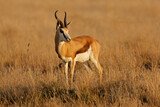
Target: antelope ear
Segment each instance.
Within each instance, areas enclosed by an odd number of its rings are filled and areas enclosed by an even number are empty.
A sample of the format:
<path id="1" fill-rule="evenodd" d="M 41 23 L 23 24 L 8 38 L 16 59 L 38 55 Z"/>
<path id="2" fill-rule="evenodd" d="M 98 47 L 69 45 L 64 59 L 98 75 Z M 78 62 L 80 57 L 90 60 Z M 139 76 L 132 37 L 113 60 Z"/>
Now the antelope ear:
<path id="1" fill-rule="evenodd" d="M 68 24 L 67 22 L 67 27 L 71 22 L 71 20 Z"/>

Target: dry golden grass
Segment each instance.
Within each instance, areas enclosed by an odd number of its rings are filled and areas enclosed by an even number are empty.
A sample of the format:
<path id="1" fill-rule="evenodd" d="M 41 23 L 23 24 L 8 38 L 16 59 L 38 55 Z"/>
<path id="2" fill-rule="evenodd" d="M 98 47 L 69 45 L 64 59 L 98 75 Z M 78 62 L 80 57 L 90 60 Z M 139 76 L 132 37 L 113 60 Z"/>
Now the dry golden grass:
<path id="1" fill-rule="evenodd" d="M 59 0 L 45 0 L 47 1 L 39 0 L 1 0 L 0 3 L 0 78 L 0 102 L 1 106 L 11 105 L 16 106 L 95 106 L 120 106 L 124 107 L 147 106 L 160 106 L 160 29 L 160 4 L 159 0 L 133 0 L 135 1 L 127 0 L 98 0 L 100 1 L 92 0 L 71 1 Z M 101 44 L 100 62 L 104 69 L 103 78 L 103 85 L 99 88 L 98 83 L 99 79 L 98 72 L 94 72 L 89 75 L 83 65 L 79 64 L 76 66 L 74 82 L 74 88 L 69 90 L 65 84 L 64 65 L 58 65 L 62 62 L 57 56 L 54 50 L 54 38 L 56 22 L 54 17 L 54 13 L 57 9 L 61 11 L 57 14 L 62 19 L 64 14 L 63 11 L 67 11 L 68 15 L 68 21 L 72 21 L 69 27 L 71 37 L 75 37 L 79 35 L 88 34 L 98 40 Z M 93 71 L 97 71 L 97 70 L 92 63 Z"/>

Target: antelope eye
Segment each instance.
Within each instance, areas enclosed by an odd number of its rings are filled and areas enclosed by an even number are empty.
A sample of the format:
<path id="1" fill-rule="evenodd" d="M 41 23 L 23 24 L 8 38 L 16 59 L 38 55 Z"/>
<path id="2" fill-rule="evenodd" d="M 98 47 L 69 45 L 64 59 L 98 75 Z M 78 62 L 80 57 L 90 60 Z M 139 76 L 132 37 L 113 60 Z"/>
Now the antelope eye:
<path id="1" fill-rule="evenodd" d="M 60 32 L 63 33 L 63 31 L 64 30 L 60 29 Z"/>

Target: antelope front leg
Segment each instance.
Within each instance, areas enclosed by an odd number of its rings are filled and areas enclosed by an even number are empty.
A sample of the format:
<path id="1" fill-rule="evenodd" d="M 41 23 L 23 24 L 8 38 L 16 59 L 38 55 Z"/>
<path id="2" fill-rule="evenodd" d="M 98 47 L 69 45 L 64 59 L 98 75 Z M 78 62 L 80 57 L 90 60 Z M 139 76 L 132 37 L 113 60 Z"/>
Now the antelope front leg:
<path id="1" fill-rule="evenodd" d="M 68 85 L 68 63 L 69 62 L 65 63 L 65 69 L 66 81 L 67 87 Z"/>
<path id="2" fill-rule="evenodd" d="M 74 70 L 76 62 L 77 61 L 73 60 L 71 62 L 71 76 L 70 80 L 71 78 L 70 82 L 70 86 L 72 89 L 73 80 Z"/>

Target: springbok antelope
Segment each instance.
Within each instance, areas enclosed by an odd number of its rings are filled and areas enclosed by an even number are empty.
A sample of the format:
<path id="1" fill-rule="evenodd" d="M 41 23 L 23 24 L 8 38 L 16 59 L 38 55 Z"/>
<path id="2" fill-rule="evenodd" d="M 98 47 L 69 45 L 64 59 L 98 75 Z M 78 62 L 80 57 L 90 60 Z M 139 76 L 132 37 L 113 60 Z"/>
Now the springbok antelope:
<path id="1" fill-rule="evenodd" d="M 55 40 L 55 50 L 58 55 L 58 56 L 65 64 L 66 84 L 67 83 L 68 85 L 68 64 L 70 61 L 71 65 L 71 78 L 70 83 L 71 87 L 72 85 L 74 70 L 77 61 L 80 62 L 84 62 L 88 63 L 89 60 L 91 60 L 95 65 L 98 68 L 100 76 L 100 86 L 102 82 L 102 68 L 100 64 L 98 59 L 100 50 L 100 45 L 97 40 L 96 40 L 89 36 L 79 36 L 72 39 L 71 38 L 68 32 L 69 31 L 68 28 L 67 28 L 70 23 L 70 21 L 68 24 L 66 19 L 67 15 L 65 11 L 64 21 L 64 25 L 62 22 L 57 16 L 58 9 L 55 13 L 55 17 L 57 21 L 56 29 Z"/>

